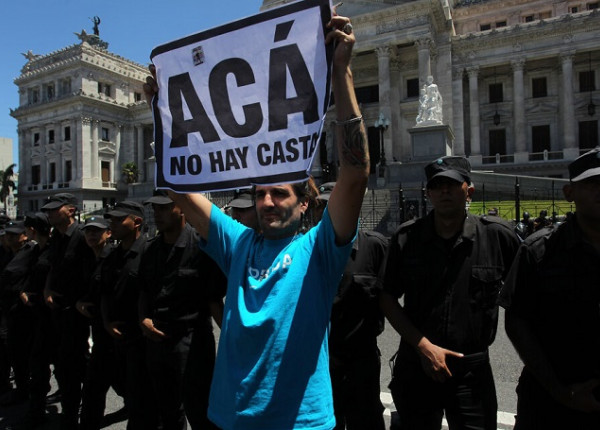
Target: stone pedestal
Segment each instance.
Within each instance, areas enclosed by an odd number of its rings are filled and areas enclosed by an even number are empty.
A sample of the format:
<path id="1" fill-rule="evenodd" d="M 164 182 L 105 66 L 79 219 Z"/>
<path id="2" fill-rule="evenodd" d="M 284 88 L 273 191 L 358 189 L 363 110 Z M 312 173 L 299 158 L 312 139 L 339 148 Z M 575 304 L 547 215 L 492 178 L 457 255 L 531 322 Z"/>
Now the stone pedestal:
<path id="1" fill-rule="evenodd" d="M 411 161 L 431 161 L 439 157 L 447 156 L 452 154 L 452 144 L 454 139 L 454 135 L 450 126 L 443 124 L 438 125 L 418 126 L 408 130 L 411 136 L 412 152 L 412 156 Z"/>

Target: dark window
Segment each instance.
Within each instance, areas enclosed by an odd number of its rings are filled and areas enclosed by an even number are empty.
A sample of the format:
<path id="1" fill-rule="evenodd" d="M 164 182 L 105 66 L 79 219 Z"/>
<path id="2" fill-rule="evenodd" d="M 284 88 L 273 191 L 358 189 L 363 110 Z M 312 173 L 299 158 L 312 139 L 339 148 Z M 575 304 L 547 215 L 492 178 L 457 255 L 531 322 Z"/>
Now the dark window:
<path id="1" fill-rule="evenodd" d="M 486 31 L 491 29 L 491 24 L 487 23 L 489 24 L 481 24 L 480 27 L 480 31 Z"/>
<path id="2" fill-rule="evenodd" d="M 33 165 L 32 167 L 31 165 L 32 180 L 32 184 L 35 185 L 39 184 L 41 180 L 41 174 L 40 165 Z"/>
<path id="3" fill-rule="evenodd" d="M 358 103 L 375 103 L 379 102 L 379 85 L 374 85 L 365 87 L 355 88 L 355 92 L 357 99 Z"/>
<path id="4" fill-rule="evenodd" d="M 495 130 L 489 130 L 489 155 L 494 156 L 497 154 L 506 155 L 506 134 L 505 129 L 499 129 Z"/>
<path id="5" fill-rule="evenodd" d="M 419 80 L 418 78 L 414 78 L 412 79 L 408 79 L 406 82 L 407 87 L 406 96 L 408 98 L 419 97 Z"/>
<path id="6" fill-rule="evenodd" d="M 65 182 L 68 182 L 72 180 L 72 161 L 70 160 L 66 160 L 65 163 L 65 169 L 64 176 Z"/>
<path id="7" fill-rule="evenodd" d="M 49 179 L 48 177 L 49 183 L 53 183 L 56 182 L 56 164 L 54 163 L 50 163 L 49 166 Z"/>
<path id="8" fill-rule="evenodd" d="M 580 87 L 580 92 L 595 91 L 595 71 L 590 70 L 588 71 L 583 71 L 579 73 Z"/>
<path id="9" fill-rule="evenodd" d="M 70 141 L 70 126 L 65 126 L 64 129 L 64 140 L 66 141 Z"/>
<path id="10" fill-rule="evenodd" d="M 134 101 L 137 102 L 141 101 L 142 99 L 142 94 L 138 92 L 134 92 Z"/>
<path id="11" fill-rule="evenodd" d="M 497 27 L 495 28 L 505 27 L 507 26 L 507 22 L 505 21 L 498 21 L 500 22 L 496 22 L 495 26 Z"/>
<path id="12" fill-rule="evenodd" d="M 545 151 L 543 150 L 551 151 L 550 138 L 550 125 L 543 125 L 541 126 L 532 126 L 532 153 L 539 153 Z"/>
<path id="13" fill-rule="evenodd" d="M 534 21 L 534 15 L 529 15 L 524 17 L 524 22 L 526 22 L 526 23 Z"/>
<path id="14" fill-rule="evenodd" d="M 104 141 L 110 141 L 109 136 L 109 129 L 104 127 L 101 130 L 101 140 Z"/>
<path id="15" fill-rule="evenodd" d="M 108 97 L 112 96 L 111 95 L 111 85 L 99 82 L 98 83 L 98 93 L 103 94 Z"/>
<path id="16" fill-rule="evenodd" d="M 597 119 L 592 121 L 583 121 L 579 122 L 579 148 L 588 150 L 594 148 L 598 145 L 598 123 Z"/>
<path id="17" fill-rule="evenodd" d="M 37 146 L 40 144 L 40 135 L 37 131 L 33 136 L 33 143 L 36 147 Z"/>
<path id="18" fill-rule="evenodd" d="M 55 135 L 54 130 L 49 130 L 48 133 L 48 143 L 53 144 L 55 140 Z"/>
<path id="19" fill-rule="evenodd" d="M 540 77 L 542 78 L 533 78 L 532 81 L 532 97 L 535 98 L 542 97 L 546 97 L 547 95 L 547 81 L 545 77 Z"/>
<path id="20" fill-rule="evenodd" d="M 572 12 L 570 13 L 576 13 L 578 12 L 578 8 L 576 5 L 575 7 L 571 7 L 570 11 Z"/>
<path id="21" fill-rule="evenodd" d="M 500 83 L 489 84 L 489 102 L 492 103 L 502 102 L 503 100 L 503 85 L 504 84 Z"/>
<path id="22" fill-rule="evenodd" d="M 599 2 L 593 2 L 595 3 L 591 3 L 587 4 L 587 9 L 589 10 L 598 9 L 599 7 Z"/>
<path id="23" fill-rule="evenodd" d="M 50 100 L 54 98 L 54 85 L 50 84 L 49 84 L 46 89 L 46 91 L 47 99 Z"/>
<path id="24" fill-rule="evenodd" d="M 101 161 L 101 172 L 102 182 L 107 184 L 106 185 L 107 187 L 110 180 L 110 162 L 105 161 Z"/>

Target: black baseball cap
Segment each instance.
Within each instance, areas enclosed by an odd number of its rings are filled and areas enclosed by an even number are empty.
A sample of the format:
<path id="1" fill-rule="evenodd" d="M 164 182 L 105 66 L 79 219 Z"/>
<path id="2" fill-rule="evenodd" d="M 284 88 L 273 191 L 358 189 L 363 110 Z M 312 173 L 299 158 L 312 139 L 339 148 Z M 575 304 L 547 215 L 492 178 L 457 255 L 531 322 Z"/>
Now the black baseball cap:
<path id="1" fill-rule="evenodd" d="M 67 204 L 71 205 L 76 206 L 78 205 L 78 201 L 76 197 L 72 194 L 68 193 L 59 193 L 48 197 L 45 204 L 41 208 L 42 211 L 58 209 L 62 206 Z"/>
<path id="2" fill-rule="evenodd" d="M 168 198 L 168 194 L 166 190 L 155 190 L 152 197 L 143 202 L 145 203 L 143 204 L 152 204 L 165 205 L 173 203 L 173 201 L 169 196 Z"/>
<path id="3" fill-rule="evenodd" d="M 31 227 L 38 231 L 44 232 L 48 232 L 50 230 L 51 226 L 49 222 L 47 214 L 43 212 L 34 212 L 36 213 L 26 215 L 24 222 L 24 227 Z"/>
<path id="4" fill-rule="evenodd" d="M 109 228 L 109 225 L 107 220 L 102 217 L 97 216 L 93 216 L 86 219 L 84 224 L 81 228 L 83 231 L 87 228 L 93 227 L 105 230 Z"/>
<path id="5" fill-rule="evenodd" d="M 336 182 L 328 182 L 319 186 L 318 190 L 319 192 L 319 196 L 318 194 L 317 199 L 328 201 L 330 197 Z"/>
<path id="6" fill-rule="evenodd" d="M 253 195 L 252 189 L 243 189 L 241 190 L 237 190 L 235 191 L 233 199 L 228 202 L 227 207 L 237 208 L 240 209 L 244 209 L 252 207 L 255 205 Z"/>
<path id="7" fill-rule="evenodd" d="M 425 166 L 425 171 L 428 183 L 435 178 L 444 177 L 452 179 L 461 183 L 465 182 L 469 183 L 471 182 L 470 177 L 471 167 L 469 162 L 465 157 L 459 156 L 445 156 L 437 159 Z"/>
<path id="8" fill-rule="evenodd" d="M 25 226 L 23 222 L 24 221 L 10 221 L 6 224 L 4 229 L 6 233 L 20 234 L 24 234 L 26 230 Z"/>
<path id="9" fill-rule="evenodd" d="M 104 214 L 104 218 L 118 217 L 116 218 L 124 217 L 128 215 L 133 215 L 144 219 L 144 210 L 143 205 L 137 202 L 133 201 L 123 201 L 115 204 L 112 210 Z"/>
<path id="10" fill-rule="evenodd" d="M 573 182 L 577 182 L 591 177 L 600 175 L 600 146 L 580 156 L 568 165 L 570 181 Z"/>

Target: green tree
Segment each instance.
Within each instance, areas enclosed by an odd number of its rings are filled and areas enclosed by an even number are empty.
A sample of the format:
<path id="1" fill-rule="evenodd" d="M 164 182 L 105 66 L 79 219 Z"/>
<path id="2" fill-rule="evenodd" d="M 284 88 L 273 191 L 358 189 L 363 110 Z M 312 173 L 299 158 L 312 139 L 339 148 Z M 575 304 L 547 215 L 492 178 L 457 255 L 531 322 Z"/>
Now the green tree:
<path id="1" fill-rule="evenodd" d="M 17 165 L 13 163 L 3 170 L 0 170 L 0 182 L 1 180 L 0 189 L 0 198 L 3 203 L 5 214 L 7 210 L 7 201 L 8 197 L 15 188 L 15 183 L 12 179 L 14 175 L 14 169 Z"/>
<path id="2" fill-rule="evenodd" d="M 135 162 L 126 162 L 122 167 L 122 173 L 125 183 L 129 184 L 137 182 L 139 177 L 139 170 Z"/>

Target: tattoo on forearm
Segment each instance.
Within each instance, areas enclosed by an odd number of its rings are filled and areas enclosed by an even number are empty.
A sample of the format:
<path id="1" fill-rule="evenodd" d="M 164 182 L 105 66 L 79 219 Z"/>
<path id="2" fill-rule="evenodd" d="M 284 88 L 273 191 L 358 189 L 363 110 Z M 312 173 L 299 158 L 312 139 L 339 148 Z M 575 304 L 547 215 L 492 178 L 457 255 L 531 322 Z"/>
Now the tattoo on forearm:
<path id="1" fill-rule="evenodd" d="M 367 147 L 364 129 L 362 125 L 362 121 L 359 121 L 343 125 L 343 142 L 341 154 L 342 160 L 349 165 L 355 167 L 366 167 L 369 160 L 369 155 Z"/>

